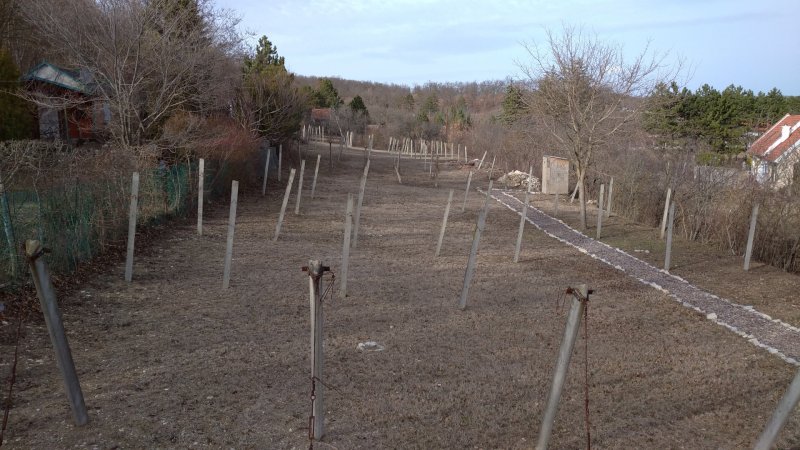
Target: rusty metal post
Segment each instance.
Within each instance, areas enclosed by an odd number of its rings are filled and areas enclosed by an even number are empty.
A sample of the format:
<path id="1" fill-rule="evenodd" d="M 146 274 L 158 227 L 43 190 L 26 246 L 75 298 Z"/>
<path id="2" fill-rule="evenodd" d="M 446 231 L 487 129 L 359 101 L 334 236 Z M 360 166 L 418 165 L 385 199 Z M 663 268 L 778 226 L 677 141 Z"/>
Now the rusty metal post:
<path id="1" fill-rule="evenodd" d="M 318 260 L 311 260 L 308 267 L 310 302 L 310 314 L 311 332 L 310 336 L 311 352 L 311 372 L 313 387 L 312 411 L 313 417 L 313 440 L 320 440 L 324 434 L 324 386 L 322 381 L 324 364 L 323 333 L 323 308 L 320 289 L 320 280 L 326 268 Z"/>

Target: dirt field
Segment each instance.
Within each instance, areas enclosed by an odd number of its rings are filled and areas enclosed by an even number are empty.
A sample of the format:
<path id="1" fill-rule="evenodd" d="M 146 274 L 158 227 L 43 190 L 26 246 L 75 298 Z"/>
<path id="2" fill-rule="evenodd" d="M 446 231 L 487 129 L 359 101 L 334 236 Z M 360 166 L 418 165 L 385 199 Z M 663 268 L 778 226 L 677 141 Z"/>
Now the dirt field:
<path id="1" fill-rule="evenodd" d="M 660 292 L 527 227 L 520 264 L 511 262 L 519 218 L 496 204 L 491 209 L 466 312 L 456 308 L 481 196 L 472 191 L 465 212 L 460 212 L 467 170 L 444 167 L 436 189 L 419 161 L 403 160 L 403 184 L 398 186 L 389 157 L 373 153 L 357 248 L 351 252 L 348 298 L 325 304 L 326 404 L 326 437 L 315 448 L 530 448 L 534 447 L 567 314 L 557 303 L 568 285 L 583 281 L 596 291 L 590 302 L 588 348 L 591 437 L 594 448 L 749 448 L 754 442 L 797 369 L 669 299 Z M 279 241 L 271 242 L 284 187 L 272 184 L 266 200 L 251 192 L 240 193 L 231 287 L 221 290 L 228 202 L 211 209 L 202 238 L 196 235 L 193 221 L 179 224 L 137 255 L 133 284 L 122 281 L 123 263 L 62 301 L 64 319 L 90 415 L 89 426 L 74 427 L 43 322 L 26 325 L 6 443 L 9 448 L 308 448 L 307 426 L 310 411 L 308 278 L 299 268 L 318 258 L 339 274 L 346 193 L 356 193 L 364 157 L 350 150 L 329 174 L 325 147 L 315 201 L 305 196 L 300 217 L 288 212 Z M 760 267 L 745 276 L 733 269 L 734 260 L 683 256 L 676 250 L 677 273 L 704 288 L 798 325 L 798 312 L 791 309 L 798 278 Z M 584 337 L 577 343 L 550 448 L 585 447 L 584 402 Z M 605 241 L 632 251 L 650 241 L 643 230 L 613 218 Z M 441 257 L 433 255 L 449 187 L 457 190 Z M 12 322 L 1 325 L 0 372 L 4 379 L 10 365 Z M 800 447 L 800 412 L 796 413 L 781 435 L 781 448 Z M 386 347 L 383 352 L 359 352 L 356 344 L 373 339 Z M 562 218 L 569 222 L 577 214 L 562 205 Z M 473 186 L 486 186 L 486 175 L 473 179 Z M 309 194 L 311 169 L 306 171 L 305 194 Z M 658 261 L 656 242 L 649 257 Z M 304 148 L 314 160 L 314 146 Z M 762 283 L 742 283 L 750 276 Z M 776 285 L 778 292 L 762 292 Z"/>

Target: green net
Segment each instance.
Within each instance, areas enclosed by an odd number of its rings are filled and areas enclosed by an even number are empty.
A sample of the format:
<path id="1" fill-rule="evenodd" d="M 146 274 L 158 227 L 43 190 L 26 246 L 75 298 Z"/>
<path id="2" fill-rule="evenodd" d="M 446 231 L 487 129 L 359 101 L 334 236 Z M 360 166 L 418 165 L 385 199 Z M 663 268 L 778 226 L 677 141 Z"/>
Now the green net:
<path id="1" fill-rule="evenodd" d="M 107 250 L 125 246 L 129 213 L 131 178 L 123 179 L 110 179 L 88 182 L 76 181 L 47 189 L 35 189 L 17 190 L 7 187 L 4 195 L 0 196 L 0 286 L 6 287 L 28 276 L 22 246 L 26 239 L 39 239 L 51 252 L 48 257 L 48 265 L 54 273 L 70 273 L 81 263 Z M 140 181 L 137 226 L 146 226 L 160 224 L 174 217 L 188 217 L 196 207 L 197 183 L 197 164 L 193 163 L 165 166 L 140 172 Z M 206 167 L 204 188 L 209 195 L 214 195 L 220 188 L 215 181 L 213 168 Z"/>

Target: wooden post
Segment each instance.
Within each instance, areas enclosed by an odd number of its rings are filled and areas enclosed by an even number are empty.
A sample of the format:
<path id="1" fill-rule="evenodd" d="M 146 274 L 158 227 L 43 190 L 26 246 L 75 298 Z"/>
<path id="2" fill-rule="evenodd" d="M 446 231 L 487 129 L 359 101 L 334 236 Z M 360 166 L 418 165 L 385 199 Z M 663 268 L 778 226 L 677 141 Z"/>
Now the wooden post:
<path id="1" fill-rule="evenodd" d="M 467 148 L 466 144 L 464 148 L 465 160 L 465 164 L 469 162 L 468 159 Z"/>
<path id="2" fill-rule="evenodd" d="M 332 141 L 329 141 L 329 174 L 333 173 L 332 172 Z M 313 196 L 312 194 L 312 198 L 313 200 Z M 316 175 L 316 170 L 315 173 Z"/>
<path id="3" fill-rule="evenodd" d="M 603 211 L 604 199 L 604 191 L 605 185 L 601 183 L 598 201 L 597 229 L 596 232 L 596 240 L 600 240 L 601 237 L 602 221 L 604 213 Z"/>
<path id="4" fill-rule="evenodd" d="M 223 285 L 223 289 L 228 289 L 229 285 L 232 259 L 234 237 L 238 194 L 238 181 L 234 180 L 231 187 L 231 195 L 229 217 L 228 231 L 224 264 Z"/>
<path id="5" fill-rule="evenodd" d="M 202 235 L 203 215 L 203 211 L 204 183 L 205 179 L 204 170 L 204 158 L 199 159 L 198 182 L 198 197 L 197 230 L 198 235 Z"/>
<path id="6" fill-rule="evenodd" d="M 26 251 L 30 271 L 32 276 L 56 357 L 56 361 L 63 378 L 68 399 L 75 423 L 80 426 L 88 424 L 88 416 L 81 387 L 75 368 L 70 349 L 63 325 L 61 314 L 58 308 L 55 292 L 50 279 L 46 262 L 41 257 L 45 253 L 39 241 L 29 239 L 26 243 Z"/>
<path id="7" fill-rule="evenodd" d="M 11 278 L 16 280 L 18 273 L 18 260 L 16 248 L 17 248 L 11 218 L 9 205 L 6 193 L 4 189 L 4 185 L 0 181 L 0 215 L 2 215 L 4 233 L 7 246 L 11 272 Z"/>
<path id="8" fill-rule="evenodd" d="M 496 159 L 496 155 L 494 155 L 493 158 L 489 174 L 489 179 L 491 180 L 493 176 L 493 172 L 495 164 Z"/>
<path id="9" fill-rule="evenodd" d="M 357 243 L 360 223 L 361 212 L 365 190 L 366 183 L 370 165 L 370 161 L 368 160 L 364 169 L 360 185 L 357 205 L 355 211 L 354 225 L 352 243 L 352 247 L 355 248 L 357 247 Z"/>
<path id="10" fill-rule="evenodd" d="M 443 220 L 438 241 L 435 252 L 435 256 L 439 256 L 447 224 L 450 209 L 453 196 L 453 191 L 454 190 L 450 189 L 446 206 Z"/>
<path id="11" fill-rule="evenodd" d="M 788 420 L 790 414 L 796 407 L 800 399 L 800 372 L 798 372 L 784 395 L 781 399 L 770 420 L 754 447 L 754 450 L 769 450 L 773 448 L 779 434 Z"/>
<path id="12" fill-rule="evenodd" d="M 315 195 L 315 189 L 317 181 L 318 172 L 321 158 L 321 154 L 317 156 L 317 161 L 315 169 L 314 174 L 312 185 L 311 198 L 314 199 Z"/>
<path id="13" fill-rule="evenodd" d="M 480 213 L 474 234 L 473 241 L 466 269 L 461 295 L 459 301 L 459 308 L 464 311 L 467 307 L 468 293 L 469 289 L 474 272 L 479 244 L 481 234 L 485 228 L 486 221 L 490 203 L 492 186 L 492 182 L 490 179 L 486 195 L 485 203 Z"/>
<path id="14" fill-rule="evenodd" d="M 520 220 L 517 239 L 515 249 L 514 260 L 513 258 L 514 263 L 518 263 L 521 249 L 521 245 L 523 236 L 525 223 L 527 218 L 527 213 L 529 205 L 529 198 L 532 181 L 532 165 L 530 165 L 529 172 L 528 185 L 526 189 L 525 196 L 525 200 L 522 214 Z"/>
<path id="15" fill-rule="evenodd" d="M 280 212 L 278 221 L 276 225 L 276 231 L 274 236 L 273 241 L 277 241 L 285 214 L 285 212 L 288 202 L 292 187 L 294 177 L 295 173 L 295 169 L 292 168 L 290 172 L 289 178 L 285 192 Z"/>
<path id="16" fill-rule="evenodd" d="M 471 182 L 472 174 L 473 176 L 473 171 L 470 171 L 468 177 L 463 204 L 462 205 L 462 212 L 466 211 L 465 210 L 466 205 Z"/>
<path id="17" fill-rule="evenodd" d="M 666 246 L 665 261 L 664 270 L 669 272 L 671 265 L 671 254 L 673 237 L 674 221 L 675 204 L 676 203 L 672 202 L 669 207 L 669 214 L 667 234 L 666 241 Z"/>
<path id="18" fill-rule="evenodd" d="M 665 235 L 666 226 L 669 207 L 671 200 L 671 188 L 668 188 L 662 218 L 660 230 L 660 239 L 664 239 Z"/>
<path id="19" fill-rule="evenodd" d="M 129 220 L 126 261 L 125 274 L 125 281 L 130 282 L 132 281 L 135 239 L 138 206 L 139 172 L 134 172 L 132 176 L 131 193 L 130 199 Z"/>
<path id="20" fill-rule="evenodd" d="M 750 226 L 749 230 L 745 256 L 744 261 L 744 271 L 748 271 L 750 267 L 750 263 L 751 259 L 756 226 L 757 222 L 757 218 L 759 209 L 759 205 L 755 204 L 752 210 L 750 222 Z"/>
<path id="21" fill-rule="evenodd" d="M 614 179 L 612 176 L 609 183 L 608 194 L 607 204 L 606 211 L 606 217 L 609 219 L 612 211 L 612 203 L 613 185 Z"/>
<path id="22" fill-rule="evenodd" d="M 347 279 L 349 263 L 349 256 L 353 217 L 353 194 L 348 194 L 348 198 L 346 210 L 346 215 L 344 225 L 344 234 L 342 256 L 342 261 L 340 277 L 341 279 L 340 283 L 339 296 L 341 298 L 345 298 L 347 290 Z"/>
<path id="23" fill-rule="evenodd" d="M 278 155 L 278 181 L 280 182 L 282 179 L 282 154 L 283 156 L 282 148 L 282 144 L 279 144 Z"/>
<path id="24" fill-rule="evenodd" d="M 324 434 L 324 385 L 322 381 L 323 377 L 324 358 L 323 335 L 323 307 L 320 289 L 320 280 L 326 268 L 321 265 L 320 261 L 311 260 L 308 267 L 310 302 L 310 315 L 311 331 L 310 335 L 311 351 L 311 374 L 313 390 L 312 410 L 313 440 L 320 440 Z"/>
<path id="25" fill-rule="evenodd" d="M 300 206 L 302 193 L 303 181 L 304 172 L 305 160 L 302 160 L 299 174 L 297 194 L 296 195 L 296 202 L 294 214 L 299 216 L 300 210 Z"/>
<path id="26" fill-rule="evenodd" d="M 265 196 L 267 184 L 268 174 L 271 156 L 271 149 L 268 149 L 267 153 L 267 157 L 266 159 L 262 185 L 262 197 Z"/>
<path id="27" fill-rule="evenodd" d="M 536 449 L 543 450 L 547 449 L 563 388 L 580 325 L 581 318 L 589 298 L 589 292 L 586 284 L 580 284 L 568 291 L 573 293 L 573 299 L 569 313 L 556 367 L 554 373 L 553 381 L 544 413 Z"/>

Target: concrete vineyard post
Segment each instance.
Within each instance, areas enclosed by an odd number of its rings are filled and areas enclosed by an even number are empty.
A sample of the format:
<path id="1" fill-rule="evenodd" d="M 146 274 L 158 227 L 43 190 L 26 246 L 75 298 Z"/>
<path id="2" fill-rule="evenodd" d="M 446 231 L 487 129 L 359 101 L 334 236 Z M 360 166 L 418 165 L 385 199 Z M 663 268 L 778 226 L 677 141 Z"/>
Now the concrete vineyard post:
<path id="1" fill-rule="evenodd" d="M 605 185 L 601 183 L 598 201 L 597 229 L 596 230 L 596 240 L 600 240 L 601 237 L 602 221 L 604 213 L 603 211 L 604 199 L 604 191 Z"/>
<path id="2" fill-rule="evenodd" d="M 237 203 L 238 199 L 238 181 L 234 180 L 231 186 L 231 195 L 229 215 L 228 231 L 226 245 L 226 250 L 224 263 L 223 284 L 223 289 L 228 289 L 230 280 L 235 227 Z"/>
<path id="3" fill-rule="evenodd" d="M 267 154 L 262 184 L 262 197 L 265 196 L 267 184 L 268 174 L 271 156 L 271 149 L 268 149 Z"/>
<path id="4" fill-rule="evenodd" d="M 491 198 L 492 182 L 490 179 L 486 195 L 485 203 L 480 213 L 473 237 L 473 241 L 469 256 L 460 298 L 459 301 L 459 308 L 464 311 L 467 306 L 469 288 L 473 277 L 481 234 L 485 228 Z"/>
<path id="5" fill-rule="evenodd" d="M 302 192 L 304 172 L 305 160 L 302 160 L 299 175 L 298 181 L 298 185 L 296 197 L 296 203 L 294 212 L 295 216 L 300 214 L 300 208 Z"/>
<path id="6" fill-rule="evenodd" d="M 789 387 L 779 403 L 766 427 L 760 436 L 753 450 L 769 450 L 774 448 L 774 444 L 780 432 L 784 427 L 791 413 L 796 407 L 800 399 L 800 371 L 795 376 Z"/>
<path id="7" fill-rule="evenodd" d="M 365 166 L 360 185 L 359 192 L 358 200 L 355 211 L 352 244 L 352 248 L 356 248 L 357 244 L 360 222 L 361 213 L 366 184 L 370 165 L 370 161 L 368 160 Z"/>
<path id="8" fill-rule="evenodd" d="M 344 231 L 341 270 L 340 279 L 341 277 L 340 285 L 339 298 L 346 298 L 349 261 L 350 244 L 352 229 L 354 203 L 353 194 L 348 194 L 345 219 L 344 224 Z"/>
<path id="9" fill-rule="evenodd" d="M 755 235 L 755 231 L 757 222 L 757 218 L 759 209 L 759 205 L 755 204 L 752 210 L 749 229 L 745 255 L 744 260 L 744 265 L 743 267 L 744 271 L 748 271 L 750 267 L 750 263 L 752 255 L 753 245 Z"/>
<path id="10" fill-rule="evenodd" d="M 13 229 L 13 225 L 11 219 L 9 204 L 7 196 L 5 192 L 4 185 L 0 181 L 0 215 L 2 215 L 3 226 L 5 239 L 6 241 L 12 279 L 16 278 L 18 274 L 18 261 L 16 247 L 16 240 Z"/>
<path id="11" fill-rule="evenodd" d="M 466 211 L 465 210 L 466 205 L 468 197 L 471 181 L 473 173 L 471 170 L 469 173 L 465 191 L 464 200 L 462 206 L 462 212 Z"/>
<path id="12" fill-rule="evenodd" d="M 567 374 L 571 357 L 580 326 L 580 322 L 588 299 L 589 292 L 586 284 L 580 284 L 570 290 L 573 294 L 573 298 L 567 321 L 556 367 L 554 373 L 553 381 L 544 413 L 536 448 L 538 450 L 543 450 L 547 449 L 564 384 Z"/>
<path id="13" fill-rule="evenodd" d="M 198 198 L 197 227 L 197 231 L 198 235 L 202 235 L 203 217 L 203 208 L 204 186 L 204 182 L 205 178 L 204 173 L 204 159 L 199 159 L 198 182 Z"/>
<path id="14" fill-rule="evenodd" d="M 314 173 L 311 192 L 311 199 L 314 199 L 315 195 L 315 191 L 317 180 L 319 168 L 321 158 L 321 154 L 317 156 L 317 161 Z"/>
<path id="15" fill-rule="evenodd" d="M 670 202 L 671 200 L 671 188 L 668 188 L 666 196 L 666 200 L 664 206 L 660 230 L 660 239 L 664 239 L 667 221 Z"/>
<path id="16" fill-rule="evenodd" d="M 664 270 L 668 272 L 671 266 L 671 257 L 673 238 L 674 222 L 675 204 L 673 201 L 669 206 L 667 234 L 666 239 L 666 246 L 665 259 Z"/>
<path id="17" fill-rule="evenodd" d="M 283 154 L 282 149 L 282 144 L 279 144 L 278 155 L 278 181 L 280 182 L 282 179 L 282 158 Z"/>
<path id="18" fill-rule="evenodd" d="M 273 241 L 277 241 L 285 214 L 285 212 L 288 202 L 292 187 L 293 181 L 295 174 L 295 169 L 292 168 L 290 172 L 289 178 L 285 192 L 280 212 L 278 221 L 276 225 L 276 229 Z"/>
<path id="19" fill-rule="evenodd" d="M 443 220 L 440 232 L 438 241 L 435 252 L 435 256 L 439 256 L 447 224 L 450 209 L 453 196 L 453 191 L 454 190 L 450 189 L 446 206 Z"/>
<path id="20" fill-rule="evenodd" d="M 42 258 L 44 251 L 39 241 L 29 239 L 26 243 L 26 252 L 29 268 L 32 276 L 54 350 L 57 364 L 64 382 L 68 399 L 75 423 L 80 426 L 88 424 L 88 416 L 82 391 L 76 371 L 68 342 L 63 325 L 61 313 L 58 308 L 55 292 L 51 282 L 47 265 Z"/>
<path id="21" fill-rule="evenodd" d="M 139 172 L 133 172 L 132 179 L 130 200 L 129 221 L 125 275 L 125 281 L 130 282 L 132 281 L 135 239 L 138 206 Z"/>

